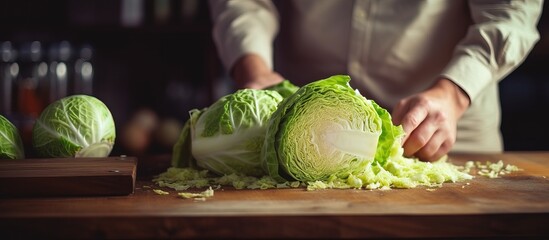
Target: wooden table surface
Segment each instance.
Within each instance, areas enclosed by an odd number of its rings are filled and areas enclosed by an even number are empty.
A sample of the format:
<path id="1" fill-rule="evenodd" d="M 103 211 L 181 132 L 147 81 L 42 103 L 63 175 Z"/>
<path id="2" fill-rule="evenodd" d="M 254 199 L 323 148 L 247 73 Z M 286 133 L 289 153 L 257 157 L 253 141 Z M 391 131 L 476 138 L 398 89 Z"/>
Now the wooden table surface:
<path id="1" fill-rule="evenodd" d="M 377 190 L 326 190 L 308 191 L 302 189 L 240 190 L 225 188 L 216 190 L 214 196 L 203 201 L 179 198 L 175 191 L 168 190 L 170 195 L 159 195 L 153 192 L 154 184 L 145 177 L 140 178 L 139 172 L 135 192 L 127 196 L 43 198 L 0 198 L 0 231 L 2 237 L 15 238 L 97 238 L 101 239 L 215 237 L 269 238 L 282 237 L 307 238 L 358 237 L 362 238 L 405 237 L 421 238 L 426 237 L 516 237 L 520 238 L 549 236 L 549 152 L 508 152 L 503 154 L 455 154 L 450 156 L 451 162 L 461 165 L 468 161 L 503 161 L 517 166 L 524 170 L 494 179 L 479 176 L 464 182 L 444 184 L 442 188 L 433 190 L 422 187 L 411 189 Z M 138 169 L 150 167 L 153 165 L 138 165 Z M 138 159 L 142 163 L 158 160 Z M 32 185 L 27 189 L 32 192 Z"/>

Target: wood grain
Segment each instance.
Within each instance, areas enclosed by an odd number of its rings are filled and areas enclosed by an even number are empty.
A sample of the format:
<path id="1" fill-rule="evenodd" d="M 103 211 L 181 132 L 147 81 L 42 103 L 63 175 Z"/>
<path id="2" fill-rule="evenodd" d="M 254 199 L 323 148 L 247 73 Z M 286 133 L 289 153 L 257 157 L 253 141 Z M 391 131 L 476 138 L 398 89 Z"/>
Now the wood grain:
<path id="1" fill-rule="evenodd" d="M 50 158 L 38 159 L 12 160 L 4 160 L 0 161 L 0 197 L 43 196 L 62 196 L 127 195 L 133 193 L 135 185 L 136 175 L 137 159 L 133 157 L 109 157 L 105 158 Z"/>
<path id="2" fill-rule="evenodd" d="M 518 152 L 501 154 L 453 154 L 450 160 L 459 165 L 469 160 L 496 162 L 501 159 L 506 163 L 517 165 L 522 171 L 494 179 L 478 177 L 466 182 L 444 184 L 442 188 L 430 191 L 425 188 L 388 190 L 330 190 L 308 191 L 302 189 L 238 190 L 226 188 L 215 190 L 215 196 L 204 201 L 178 198 L 175 191 L 165 189 L 170 195 L 158 195 L 152 191 L 157 188 L 148 180 L 138 180 L 134 194 L 126 196 L 103 197 L 43 198 L 0 199 L 0 232 L 7 236 L 34 238 L 47 235 L 56 238 L 105 238 L 109 239 L 148 238 L 225 237 L 238 238 L 279 237 L 328 238 L 352 237 L 357 238 L 408 237 L 419 238 L 435 237 L 442 238 L 486 237 L 543 238 L 549 236 L 549 179 L 549 152 L 525 153 Z"/>

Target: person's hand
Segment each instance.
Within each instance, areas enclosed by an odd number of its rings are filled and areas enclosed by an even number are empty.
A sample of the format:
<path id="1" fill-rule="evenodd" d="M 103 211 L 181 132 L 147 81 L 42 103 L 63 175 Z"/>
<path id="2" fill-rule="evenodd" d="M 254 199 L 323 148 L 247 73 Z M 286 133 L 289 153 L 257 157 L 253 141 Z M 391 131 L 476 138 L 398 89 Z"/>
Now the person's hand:
<path id="1" fill-rule="evenodd" d="M 232 69 L 231 74 L 236 83 L 237 88 L 241 88 L 262 89 L 279 83 L 283 81 L 283 77 L 279 74 L 271 70 L 260 56 L 253 54 L 247 54 L 237 60 Z"/>
<path id="2" fill-rule="evenodd" d="M 403 99 L 396 105 L 392 113 L 393 123 L 397 125 L 402 124 L 404 130 L 406 135 L 403 141 L 404 156 L 414 156 L 424 161 L 435 161 L 439 159 L 450 151 L 456 139 L 457 121 L 469 106 L 470 100 L 467 94 L 458 86 L 448 79 L 440 79 L 430 88 L 425 91 Z"/>

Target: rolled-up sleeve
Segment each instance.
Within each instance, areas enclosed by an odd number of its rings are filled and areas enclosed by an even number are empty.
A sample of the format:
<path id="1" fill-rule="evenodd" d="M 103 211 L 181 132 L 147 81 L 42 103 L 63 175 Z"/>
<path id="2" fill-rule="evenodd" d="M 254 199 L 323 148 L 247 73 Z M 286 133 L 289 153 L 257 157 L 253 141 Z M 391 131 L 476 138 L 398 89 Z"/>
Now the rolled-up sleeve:
<path id="1" fill-rule="evenodd" d="M 211 15 L 213 23 L 213 38 L 217 48 L 219 56 L 225 68 L 229 71 L 236 61 L 245 54 L 252 53 L 256 54 L 263 58 L 269 67 L 273 69 L 273 42 L 278 30 L 278 14 L 276 8 L 270 0 L 210 0 L 209 3 Z"/>
<path id="2" fill-rule="evenodd" d="M 469 0 L 470 12 L 473 22 L 465 37 L 456 48 L 452 59 L 443 71 L 441 75 L 453 81 L 467 93 L 472 101 L 476 98 L 483 89 L 492 82 L 499 81 L 521 64 L 539 39 L 539 33 L 537 29 L 537 23 L 541 14 L 543 2 L 542 0 L 503 1 Z"/>

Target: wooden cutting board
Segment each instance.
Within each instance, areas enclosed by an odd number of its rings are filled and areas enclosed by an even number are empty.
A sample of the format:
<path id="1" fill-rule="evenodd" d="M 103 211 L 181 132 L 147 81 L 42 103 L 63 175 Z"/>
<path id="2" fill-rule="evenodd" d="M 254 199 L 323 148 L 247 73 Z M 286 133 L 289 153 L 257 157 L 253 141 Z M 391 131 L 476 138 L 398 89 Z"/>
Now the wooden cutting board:
<path id="1" fill-rule="evenodd" d="M 303 188 L 291 189 L 239 190 L 227 187 L 215 190 L 214 196 L 203 201 L 182 198 L 177 195 L 177 191 L 156 186 L 152 181 L 138 177 L 134 194 L 117 197 L 49 198 L 0 198 L 0 235 L 5 239 L 36 239 L 44 237 L 66 239 L 129 239 L 239 238 L 371 238 L 378 239 L 382 238 L 489 239 L 549 239 L 549 152 L 509 152 L 501 154 L 457 154 L 450 156 L 450 160 L 457 165 L 464 165 L 466 161 L 496 162 L 500 160 L 507 164 L 515 165 L 523 170 L 492 179 L 480 176 L 468 181 L 444 184 L 439 188 L 426 188 L 382 190 L 333 189 L 308 191 Z M 139 158 L 140 169 L 162 169 L 154 165 L 162 163 L 168 168 L 171 157 L 149 158 L 144 156 Z M 156 194 L 155 189 L 167 190 L 167 195 Z M 183 192 L 199 192 L 204 189 L 188 189 Z"/>
<path id="2" fill-rule="evenodd" d="M 107 157 L 105 158 L 55 158 L 12 160 L 0 160 L 0 197 L 27 197 L 31 196 L 35 197 L 52 196 L 91 196 L 128 195 L 134 192 L 136 176 L 137 159 L 134 157 Z"/>

